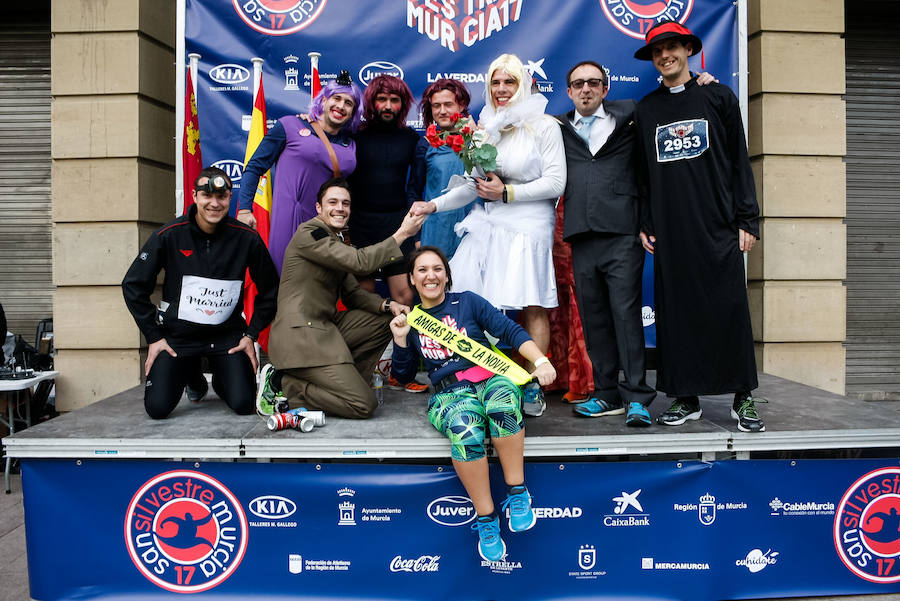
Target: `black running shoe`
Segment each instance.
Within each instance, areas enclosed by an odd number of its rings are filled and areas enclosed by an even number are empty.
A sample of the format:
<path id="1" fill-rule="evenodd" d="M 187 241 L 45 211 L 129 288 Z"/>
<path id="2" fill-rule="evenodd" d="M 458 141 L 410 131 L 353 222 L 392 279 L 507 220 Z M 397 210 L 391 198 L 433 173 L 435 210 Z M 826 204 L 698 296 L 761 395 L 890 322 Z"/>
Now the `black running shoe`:
<path id="1" fill-rule="evenodd" d="M 755 398 L 748 393 L 737 393 L 731 411 L 731 417 L 737 420 L 737 426 L 740 431 L 745 432 L 765 432 L 765 423 L 759 415 L 755 406 L 755 402 L 760 402 L 767 403 L 767 400 L 759 397 Z"/>
<path id="2" fill-rule="evenodd" d="M 699 420 L 702 414 L 702 411 L 699 405 L 699 399 L 696 397 L 678 397 L 667 410 L 658 417 L 657 421 L 660 425 L 675 426 L 681 425 L 690 420 Z"/>
<path id="3" fill-rule="evenodd" d="M 198 403 L 206 396 L 209 387 L 206 378 L 201 374 L 197 377 L 196 377 L 185 386 L 186 395 L 189 401 L 193 403 Z"/>

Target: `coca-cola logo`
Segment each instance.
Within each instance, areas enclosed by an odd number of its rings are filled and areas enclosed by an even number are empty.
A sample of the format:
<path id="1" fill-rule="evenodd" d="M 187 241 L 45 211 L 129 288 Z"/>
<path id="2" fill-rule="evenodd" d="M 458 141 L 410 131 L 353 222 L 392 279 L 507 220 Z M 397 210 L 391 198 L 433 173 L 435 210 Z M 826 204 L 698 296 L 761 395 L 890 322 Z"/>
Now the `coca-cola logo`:
<path id="1" fill-rule="evenodd" d="M 399 555 L 390 562 L 390 572 L 438 572 L 440 555 L 423 555 L 414 559 L 405 559 Z"/>

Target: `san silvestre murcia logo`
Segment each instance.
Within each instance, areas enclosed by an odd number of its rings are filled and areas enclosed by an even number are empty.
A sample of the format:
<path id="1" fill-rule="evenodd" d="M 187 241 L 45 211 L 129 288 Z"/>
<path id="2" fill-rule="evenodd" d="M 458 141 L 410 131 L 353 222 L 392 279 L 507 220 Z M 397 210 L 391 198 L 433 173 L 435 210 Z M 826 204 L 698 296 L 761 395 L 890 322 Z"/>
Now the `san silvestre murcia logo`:
<path id="1" fill-rule="evenodd" d="M 288 35 L 304 29 L 314 22 L 321 14 L 328 0 L 232 0 L 234 8 L 244 22 L 258 32 L 269 35 Z"/>
<path id="2" fill-rule="evenodd" d="M 654 25 L 662 20 L 669 20 L 684 24 L 690 14 L 693 7 L 694 0 L 598 0 L 607 19 L 621 32 L 633 38 L 643 40 L 647 31 Z"/>
<path id="3" fill-rule="evenodd" d="M 230 490 L 210 476 L 192 470 L 175 470 L 155 476 L 142 485 L 132 498 L 125 515 L 125 537 L 129 555 L 140 573 L 152 583 L 168 591 L 180 593 L 196 593 L 214 588 L 234 573 L 244 557 L 248 540 L 248 522 L 242 507 Z"/>

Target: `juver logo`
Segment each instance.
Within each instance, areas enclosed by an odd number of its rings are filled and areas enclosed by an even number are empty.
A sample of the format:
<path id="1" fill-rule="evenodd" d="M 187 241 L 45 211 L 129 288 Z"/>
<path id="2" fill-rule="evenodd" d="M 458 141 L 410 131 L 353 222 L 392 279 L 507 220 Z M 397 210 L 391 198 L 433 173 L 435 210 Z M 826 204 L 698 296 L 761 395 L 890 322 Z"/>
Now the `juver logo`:
<path id="1" fill-rule="evenodd" d="M 460 496 L 446 496 L 433 500 L 427 507 L 426 512 L 429 518 L 436 523 L 446 526 L 459 526 L 467 524 L 473 521 L 476 517 L 476 512 L 468 497 Z"/>
<path id="2" fill-rule="evenodd" d="M 359 79 L 366 87 L 371 80 L 380 75 L 388 75 L 404 79 L 404 73 L 401 67 L 394 63 L 387 61 L 373 61 L 363 66 L 359 72 Z"/>
<path id="3" fill-rule="evenodd" d="M 647 31 L 658 22 L 666 19 L 684 24 L 691 12 L 694 0 L 599 0 L 606 17 L 619 31 L 633 38 L 643 40 Z"/>
<path id="4" fill-rule="evenodd" d="M 889 467 L 872 471 L 858 479 L 845 492 L 837 508 L 834 524 L 834 541 L 839 557 L 846 567 L 858 576 L 870 582 L 889 583 L 900 581 L 900 569 L 897 560 L 900 555 L 900 468 Z"/>
<path id="5" fill-rule="evenodd" d="M 171 592 L 194 593 L 211 589 L 226 580 L 237 568 L 244 556 L 248 537 L 248 523 L 242 508 L 230 490 L 210 476 L 190 470 L 177 470 L 161 474 L 146 482 L 135 494 L 126 512 L 125 535 L 129 555 L 137 568 L 146 578 L 158 586 Z"/>

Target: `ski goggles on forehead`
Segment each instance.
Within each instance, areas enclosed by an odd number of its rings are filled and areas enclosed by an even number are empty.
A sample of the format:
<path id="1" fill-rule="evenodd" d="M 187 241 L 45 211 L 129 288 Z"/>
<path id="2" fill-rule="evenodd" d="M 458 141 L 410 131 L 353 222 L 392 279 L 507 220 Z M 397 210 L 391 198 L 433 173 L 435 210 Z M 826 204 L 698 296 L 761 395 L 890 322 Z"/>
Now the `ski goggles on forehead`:
<path id="1" fill-rule="evenodd" d="M 206 182 L 202 184 L 197 184 L 195 188 L 199 193 L 201 191 L 210 194 L 223 193 L 231 190 L 233 185 L 225 178 L 219 175 L 208 178 Z"/>

